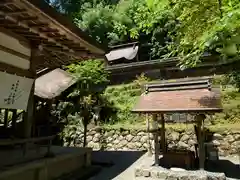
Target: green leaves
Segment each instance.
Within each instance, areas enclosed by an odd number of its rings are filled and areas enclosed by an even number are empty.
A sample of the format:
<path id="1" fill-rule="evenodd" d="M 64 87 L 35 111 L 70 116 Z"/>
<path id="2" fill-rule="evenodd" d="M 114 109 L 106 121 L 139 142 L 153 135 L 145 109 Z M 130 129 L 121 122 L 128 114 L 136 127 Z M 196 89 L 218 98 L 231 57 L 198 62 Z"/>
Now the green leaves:
<path id="1" fill-rule="evenodd" d="M 201 62 L 202 55 L 207 52 L 211 54 L 218 55 L 226 59 L 239 56 L 240 30 L 240 0 L 183 0 L 179 1 L 175 0 L 126 0 L 116 1 L 110 0 L 106 1 L 100 0 L 89 0 L 85 1 L 79 0 L 55 0 L 70 16 L 74 18 L 77 25 L 88 33 L 94 38 L 105 45 L 119 44 L 137 40 L 141 44 L 146 44 L 151 45 L 149 54 L 152 59 L 157 58 L 174 56 L 178 56 L 182 59 L 180 63 L 184 66 L 194 66 Z"/>

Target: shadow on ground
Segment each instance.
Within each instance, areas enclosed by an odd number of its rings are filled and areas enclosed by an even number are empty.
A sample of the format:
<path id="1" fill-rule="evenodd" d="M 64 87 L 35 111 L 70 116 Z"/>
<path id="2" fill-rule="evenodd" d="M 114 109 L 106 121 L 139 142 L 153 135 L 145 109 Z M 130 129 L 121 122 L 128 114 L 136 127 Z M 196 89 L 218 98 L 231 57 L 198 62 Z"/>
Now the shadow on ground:
<path id="1" fill-rule="evenodd" d="M 146 151 L 94 151 L 92 154 L 92 163 L 95 164 L 103 165 L 103 168 L 101 172 L 90 179 L 91 180 L 102 180 L 100 179 L 107 180 L 112 180 L 124 171 L 140 158 L 142 155 L 146 153 Z"/>
<path id="2" fill-rule="evenodd" d="M 226 176 L 230 178 L 240 179 L 240 169 L 239 165 L 235 164 L 232 162 L 228 160 L 220 160 L 216 161 L 213 161 L 207 162 L 206 166 L 206 170 L 212 172 L 221 172 L 225 173 Z"/>

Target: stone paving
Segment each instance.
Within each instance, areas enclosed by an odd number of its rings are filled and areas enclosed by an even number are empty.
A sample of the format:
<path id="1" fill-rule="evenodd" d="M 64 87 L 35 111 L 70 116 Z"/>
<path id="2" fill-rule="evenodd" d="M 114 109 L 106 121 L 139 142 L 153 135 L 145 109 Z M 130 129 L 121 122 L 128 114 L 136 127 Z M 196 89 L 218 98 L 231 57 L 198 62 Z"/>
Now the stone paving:
<path id="1" fill-rule="evenodd" d="M 134 151 L 125 151 L 127 152 L 121 151 L 110 151 L 106 152 L 94 152 L 93 155 L 93 160 L 96 161 L 101 162 L 99 161 L 106 162 L 112 162 L 114 165 L 110 167 L 104 168 L 103 169 L 100 173 L 93 177 L 88 180 L 154 180 L 153 178 L 149 177 L 135 177 L 134 173 L 136 168 L 137 168 L 143 165 L 147 167 L 149 164 L 149 168 L 153 163 L 153 157 L 148 156 L 148 154 L 146 153 Z M 213 172 L 223 172 L 226 174 L 227 178 L 226 180 L 235 180 L 240 179 L 239 157 L 235 156 L 237 157 L 231 156 L 233 157 L 221 158 L 219 159 L 222 160 L 217 163 L 218 169 L 213 165 L 214 167 L 213 169 L 209 169 Z"/>

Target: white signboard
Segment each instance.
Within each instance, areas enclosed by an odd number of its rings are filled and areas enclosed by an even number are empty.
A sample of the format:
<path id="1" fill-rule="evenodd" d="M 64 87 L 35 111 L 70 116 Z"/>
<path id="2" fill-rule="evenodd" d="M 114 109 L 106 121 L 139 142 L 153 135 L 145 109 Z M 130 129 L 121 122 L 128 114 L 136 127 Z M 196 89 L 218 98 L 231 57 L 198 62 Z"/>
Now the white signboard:
<path id="1" fill-rule="evenodd" d="M 22 77 L 14 75 L 9 74 L 4 72 L 0 72 L 0 108 L 15 109 L 19 109 L 26 110 L 30 93 L 34 80 L 32 79 Z"/>

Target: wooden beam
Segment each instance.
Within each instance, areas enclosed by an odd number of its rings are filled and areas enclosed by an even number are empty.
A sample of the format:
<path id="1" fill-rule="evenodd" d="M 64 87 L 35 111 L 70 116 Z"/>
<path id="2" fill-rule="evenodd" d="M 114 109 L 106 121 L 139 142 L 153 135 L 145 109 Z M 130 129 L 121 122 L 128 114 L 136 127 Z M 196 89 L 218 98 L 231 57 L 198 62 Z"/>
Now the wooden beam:
<path id="1" fill-rule="evenodd" d="M 48 37 L 46 34 L 40 32 L 38 28 L 29 27 L 29 25 L 23 22 L 20 22 L 16 19 L 12 17 L 7 15 L 2 11 L 0 9 L 0 15 L 6 16 L 5 17 L 6 19 L 15 23 L 19 26 L 24 28 L 29 29 L 29 31 L 34 33 L 39 34 L 39 36 L 44 38 L 48 40 L 49 42 L 53 42 L 54 43 L 58 46 L 60 46 L 64 49 L 68 51 L 73 51 L 73 50 L 66 46 L 58 42 L 53 38 Z"/>
<path id="2" fill-rule="evenodd" d="M 27 21 L 31 21 L 38 20 L 38 17 L 36 16 L 31 16 L 27 17 L 22 17 L 18 18 L 19 23 L 20 22 Z"/>
<path id="3" fill-rule="evenodd" d="M 53 33 L 55 33 L 60 32 L 56 29 L 53 29 L 49 28 L 47 29 L 39 28 L 39 31 L 42 32 Z"/>
<path id="4" fill-rule="evenodd" d="M 157 131 L 155 132 L 154 133 L 154 164 L 155 166 L 159 166 L 159 156 L 160 152 L 158 138 L 158 125 L 155 130 Z M 152 116 L 153 118 L 152 120 L 154 121 L 152 122 L 157 124 L 157 114 L 153 114 Z"/>
<path id="5" fill-rule="evenodd" d="M 33 43 L 32 48 L 31 54 L 30 69 L 31 73 L 34 78 L 34 82 L 32 87 L 31 90 L 29 97 L 28 103 L 27 110 L 25 113 L 24 120 L 24 137 L 26 138 L 30 138 L 32 134 L 32 124 L 34 116 L 34 109 L 35 101 L 34 94 L 35 88 L 36 70 L 36 62 L 42 53 L 42 48 L 38 45 L 34 45 Z"/>
<path id="6" fill-rule="evenodd" d="M 160 114 L 161 118 L 161 145 L 163 153 L 163 154 L 166 153 L 167 148 L 166 147 L 165 132 L 165 123 L 164 114 Z"/>
<path id="7" fill-rule="evenodd" d="M 59 29 L 59 32 L 66 35 L 68 39 L 70 39 L 77 43 L 80 43 L 88 49 L 96 53 L 97 54 L 104 54 L 103 50 L 95 46 L 83 39 L 78 35 L 62 24 L 57 21 L 56 19 L 50 18 L 49 17 L 46 13 L 41 13 L 43 12 L 39 9 L 35 7 L 29 1 L 25 1 L 22 3 L 21 4 L 23 8 L 32 7 L 34 13 L 38 14 L 39 19 L 43 19 L 49 23 L 47 24 L 51 24 L 51 27 L 55 29 Z"/>
<path id="8" fill-rule="evenodd" d="M 198 151 L 199 149 L 199 168 L 202 170 L 204 170 L 205 160 L 205 155 L 204 140 L 204 130 L 202 126 L 203 124 L 203 122 L 206 117 L 204 114 L 200 114 L 196 115 L 198 136 L 199 140 L 198 142 L 199 146 Z"/>
<path id="9" fill-rule="evenodd" d="M 30 28 L 39 27 L 48 26 L 48 24 L 46 23 L 40 23 L 32 24 L 34 23 L 30 23 L 28 24 Z"/>
<path id="10" fill-rule="evenodd" d="M 17 115 L 17 110 L 15 109 L 16 110 L 12 110 L 13 115 L 12 116 L 12 128 L 14 134 L 15 132 L 16 127 Z"/>
<path id="11" fill-rule="evenodd" d="M 0 2 L 0 7 L 3 6 L 5 6 L 13 4 L 15 2 L 12 0 L 7 0 L 9 1 Z"/>
<path id="12" fill-rule="evenodd" d="M 8 15 L 21 15 L 22 13 L 26 13 L 26 10 L 17 10 L 19 11 L 6 12 L 5 10 L 5 14 Z"/>
<path id="13" fill-rule="evenodd" d="M 18 68 L 7 64 L 3 63 L 0 62 L 0 71 L 9 73 L 10 74 L 15 74 L 19 76 L 25 77 L 32 78 L 32 73 L 31 75 L 30 71 Z"/>
<path id="14" fill-rule="evenodd" d="M 7 129 L 8 125 L 8 120 L 9 110 L 7 109 L 5 109 L 4 114 L 4 128 Z"/>
<path id="15" fill-rule="evenodd" d="M 0 46 L 0 50 L 4 51 L 5 52 L 9 53 L 22 58 L 28 60 L 30 59 L 30 56 L 24 55 L 26 54 L 23 54 L 14 50 L 1 45 Z"/>
<path id="16" fill-rule="evenodd" d="M 29 45 L 29 41 L 24 37 L 17 34 L 12 31 L 8 30 L 10 29 L 5 29 L 4 27 L 0 27 L 0 32 L 1 32 L 7 35 L 11 36 L 16 39 L 18 39 L 21 44 L 24 45 L 29 48 L 30 46 Z"/>

